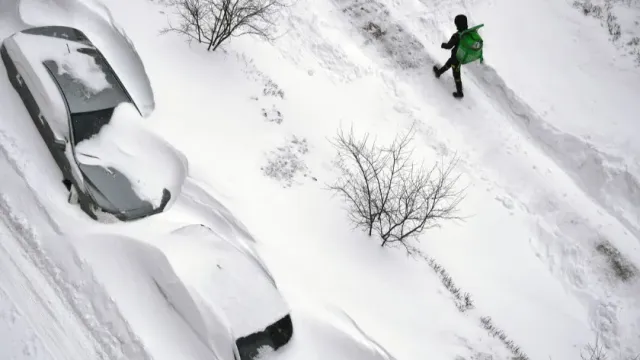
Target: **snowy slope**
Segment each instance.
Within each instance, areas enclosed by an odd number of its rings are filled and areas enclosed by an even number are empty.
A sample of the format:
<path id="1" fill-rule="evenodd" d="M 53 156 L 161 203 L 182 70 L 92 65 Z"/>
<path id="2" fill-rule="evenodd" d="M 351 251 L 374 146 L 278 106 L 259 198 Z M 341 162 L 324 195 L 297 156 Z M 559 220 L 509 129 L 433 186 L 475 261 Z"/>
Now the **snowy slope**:
<path id="1" fill-rule="evenodd" d="M 2 80 L 1 145 L 5 156 L 3 196 L 3 219 L 20 219 L 3 227 L 2 310 L 9 315 L 0 329 L 4 344 L 25 344 L 36 350 L 25 356 L 16 346 L 10 348 L 15 358 L 148 358 L 211 358 L 202 342 L 217 324 L 191 290 L 186 310 L 169 311 L 157 293 L 144 302 L 125 287 L 148 283 L 154 267 L 170 267 L 117 248 L 110 240 L 129 248 L 128 237 L 154 244 L 149 232 L 167 232 L 185 224 L 202 223 L 251 250 L 254 245 L 291 307 L 295 334 L 290 345 L 264 358 L 303 359 L 507 359 L 510 351 L 482 327 L 480 318 L 489 316 L 530 359 L 579 359 L 581 349 L 598 335 L 615 358 L 640 354 L 640 274 L 621 282 L 604 250 L 616 248 L 628 263 L 640 267 L 639 162 L 636 141 L 640 71 L 623 49 L 611 42 L 600 20 L 585 15 L 569 1 L 498 0 L 298 1 L 278 23 L 284 35 L 272 44 L 248 37 L 233 39 L 225 49 L 212 54 L 174 34 L 158 35 L 172 12 L 160 3 L 131 1 L 24 0 L 21 8 L 3 2 L 2 36 L 23 26 L 18 13 L 29 23 L 57 22 L 79 26 L 99 46 L 128 45 L 116 70 L 133 73 L 142 68 L 130 51 L 139 52 L 153 92 L 141 85 L 136 99 L 153 111 L 154 129 L 188 157 L 190 173 L 180 197 L 168 212 L 131 224 L 94 224 L 68 203 L 56 170 L 8 81 Z M 460 314 L 450 293 L 426 261 L 409 258 L 399 249 L 381 249 L 378 242 L 351 228 L 339 199 L 331 197 L 325 186 L 335 177 L 331 162 L 334 152 L 327 140 L 342 125 L 373 133 L 384 142 L 415 123 L 418 130 L 417 155 L 431 161 L 457 153 L 468 189 L 462 212 L 469 217 L 464 223 L 448 223 L 421 236 L 420 249 L 443 265 L 458 286 L 474 298 L 476 308 Z M 434 80 L 430 68 L 449 55 L 438 47 L 453 31 L 452 17 L 461 12 L 467 13 L 472 24 L 485 23 L 486 65 L 473 64 L 463 69 L 465 99 L 452 99 L 453 82 L 449 74 Z M 47 278 L 58 260 L 66 264 L 76 251 L 85 259 L 72 274 L 89 280 L 70 297 L 66 277 Z M 131 282 L 123 285 L 109 274 L 119 256 L 127 256 Z M 46 237 L 44 250 L 20 241 L 26 230 L 64 236 Z M 97 316 L 73 301 L 93 298 Z M 524 38 L 540 51 L 514 51 Z M 367 32 L 372 22 L 387 33 L 378 39 Z M 82 242 L 82 233 L 119 233 Z M 30 295 L 29 284 L 41 284 L 42 301 Z M 156 322 L 147 322 L 152 308 L 163 309 Z M 192 328 L 175 336 L 162 327 Z M 209 338 L 211 343 L 224 344 L 224 332 Z M 523 28 L 523 18 L 547 25 Z M 188 285 L 188 271 L 175 271 Z M 151 294 L 145 284 L 136 295 Z M 160 246 L 169 260 L 172 248 Z M 630 14 L 624 24 L 634 24 Z"/>

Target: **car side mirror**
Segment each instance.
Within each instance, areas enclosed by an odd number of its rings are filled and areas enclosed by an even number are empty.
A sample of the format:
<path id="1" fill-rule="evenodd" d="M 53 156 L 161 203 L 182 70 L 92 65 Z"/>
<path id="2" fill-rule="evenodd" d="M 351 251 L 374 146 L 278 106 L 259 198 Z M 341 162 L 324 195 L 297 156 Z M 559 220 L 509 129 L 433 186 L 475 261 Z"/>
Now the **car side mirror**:
<path id="1" fill-rule="evenodd" d="M 59 139 L 54 139 L 54 144 L 56 148 L 62 151 L 64 151 L 66 150 L 66 146 L 67 142 L 65 140 Z"/>

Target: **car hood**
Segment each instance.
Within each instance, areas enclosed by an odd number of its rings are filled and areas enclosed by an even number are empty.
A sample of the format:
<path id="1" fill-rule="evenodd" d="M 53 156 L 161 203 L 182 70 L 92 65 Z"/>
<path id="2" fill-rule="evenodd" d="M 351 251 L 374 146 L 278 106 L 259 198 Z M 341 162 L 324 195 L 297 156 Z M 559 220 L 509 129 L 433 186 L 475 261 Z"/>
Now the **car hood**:
<path id="1" fill-rule="evenodd" d="M 180 192 L 187 173 L 187 163 L 185 157 L 178 151 L 165 141 L 140 124 L 137 118 L 119 119 L 120 105 L 115 111 L 109 123 L 103 126 L 97 134 L 76 144 L 74 150 L 77 162 L 85 174 L 100 191 L 105 191 L 105 195 L 120 198 L 125 196 L 113 194 L 120 191 L 130 195 L 134 194 L 139 200 L 149 202 L 155 209 L 162 205 L 165 195 L 165 189 L 170 191 L 172 203 Z M 123 201 L 122 205 L 133 205 Z"/>

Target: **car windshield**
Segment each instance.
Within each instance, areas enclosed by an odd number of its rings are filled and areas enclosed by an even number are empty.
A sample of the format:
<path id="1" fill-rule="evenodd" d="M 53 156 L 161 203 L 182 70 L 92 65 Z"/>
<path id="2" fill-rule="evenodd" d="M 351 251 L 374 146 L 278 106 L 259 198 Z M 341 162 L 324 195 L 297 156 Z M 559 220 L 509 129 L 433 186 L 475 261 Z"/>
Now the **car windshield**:
<path id="1" fill-rule="evenodd" d="M 109 123 L 114 111 L 114 107 L 91 112 L 77 113 L 71 115 L 71 126 L 73 133 L 73 144 L 74 146 L 84 140 L 87 140 L 98 133 L 103 126 Z"/>
<path id="2" fill-rule="evenodd" d="M 84 33 L 74 28 L 67 27 L 63 26 L 44 26 L 40 27 L 35 27 L 23 30 L 22 32 L 26 34 L 49 36 L 81 43 L 87 45 L 91 45 L 89 40 Z"/>
<path id="3" fill-rule="evenodd" d="M 125 91 L 120 85 L 111 69 L 104 59 L 95 49 L 87 48 L 81 48 L 77 50 L 73 50 L 81 53 L 87 56 L 86 62 L 95 61 L 95 66 L 92 64 L 82 64 L 82 67 L 87 67 L 89 68 L 76 69 L 60 66 L 54 60 L 48 60 L 44 61 L 44 65 L 48 68 L 49 72 L 58 84 L 67 102 L 71 115 L 81 113 L 98 111 L 110 108 L 114 108 L 120 103 L 130 101 Z M 81 77 L 87 77 L 87 73 L 81 76 L 75 76 L 79 71 L 87 72 L 89 76 L 93 78 L 98 77 L 103 86 L 97 89 L 93 88 Z M 104 79 L 100 78 L 104 75 Z"/>

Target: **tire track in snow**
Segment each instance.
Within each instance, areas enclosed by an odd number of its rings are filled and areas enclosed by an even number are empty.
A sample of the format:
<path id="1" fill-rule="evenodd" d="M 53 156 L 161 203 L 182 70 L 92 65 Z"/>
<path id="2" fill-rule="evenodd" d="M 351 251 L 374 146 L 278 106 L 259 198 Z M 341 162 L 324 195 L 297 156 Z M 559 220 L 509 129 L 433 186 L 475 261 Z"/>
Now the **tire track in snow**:
<path id="1" fill-rule="evenodd" d="M 0 227 L 0 270 L 2 274 L 0 278 L 0 334 L 6 347 L 2 349 L 4 356 L 14 358 L 19 354 L 44 359 L 81 359 L 88 355 L 75 353 L 82 348 L 83 343 L 73 344 L 71 336 L 56 336 L 53 334 L 64 334 L 70 331 L 63 326 L 64 314 L 57 314 L 51 309 L 55 307 L 54 301 L 42 298 L 49 288 L 42 286 L 36 286 L 37 277 L 26 275 L 27 261 L 20 252 L 14 248 L 13 236 L 2 223 Z"/>
<path id="2" fill-rule="evenodd" d="M 7 81 L 2 84 L 3 102 L 2 106 L 12 117 L 3 119 L 0 131 L 0 161 L 4 172 L 2 193 L 0 199 L 0 216 L 12 234 L 14 239 L 30 261 L 41 273 L 52 290 L 65 306 L 68 313 L 73 314 L 77 322 L 86 329 L 89 338 L 99 350 L 93 358 L 110 359 L 146 359 L 146 353 L 142 345 L 133 334 L 115 306 L 104 291 L 93 278 L 91 269 L 78 259 L 74 249 L 68 244 L 49 244 L 41 239 L 48 233 L 64 233 L 59 223 L 65 216 L 72 216 L 81 212 L 64 208 L 65 204 L 53 211 L 56 201 L 62 201 L 65 196 L 58 196 L 63 189 L 61 183 L 56 183 L 58 188 L 52 183 L 58 179 L 59 172 L 43 143 L 27 142 L 27 138 L 42 142 L 36 129 L 17 96 Z M 67 251 L 75 255 L 77 274 L 63 273 L 57 266 L 55 257 L 51 257 L 52 250 Z M 25 149 L 9 132 L 18 134 L 30 147 Z M 69 222 L 77 226 L 83 222 L 77 220 Z M 55 219 L 50 215 L 55 212 Z M 50 201 L 42 203 L 45 198 Z"/>
<path id="3" fill-rule="evenodd" d="M 23 293 L 25 298 L 36 300 L 33 304 L 22 302 L 18 303 L 35 312 L 42 319 L 38 319 L 31 325 L 37 328 L 41 327 L 40 321 L 47 321 L 52 328 L 62 334 L 62 341 L 66 355 L 76 359 L 82 359 L 83 355 L 98 358 L 105 358 L 97 353 L 96 348 L 83 332 L 79 332 L 75 320 L 59 293 L 47 278 L 47 271 L 43 267 L 42 261 L 35 258 L 44 256 L 40 252 L 40 246 L 35 241 L 39 233 L 27 223 L 26 216 L 18 216 L 9 198 L 19 196 L 18 202 L 24 205 L 29 204 L 29 190 L 24 187 L 23 181 L 14 171 L 2 152 L 1 164 L 4 189 L 11 189 L 12 195 L 5 193 L 0 193 L 0 223 L 7 236 L 3 239 L 0 255 L 2 260 L 3 274 L 11 279 L 3 284 L 3 289 L 10 294 L 18 294 Z M 48 329 L 38 331 L 40 336 L 47 335 Z M 29 218 L 35 219 L 39 212 L 36 208 L 35 214 L 30 214 Z M 82 349 L 81 354 L 73 354 L 74 349 Z M 63 344 L 72 338 L 74 342 Z M 43 226 L 42 232 L 46 232 L 47 228 Z"/>
<path id="4" fill-rule="evenodd" d="M 94 277 L 91 268 L 84 263 L 69 243 L 47 243 L 46 238 L 47 234 L 64 233 L 58 221 L 64 220 L 65 215 L 75 215 L 70 209 L 54 207 L 63 188 L 60 182 L 57 189 L 52 182 L 61 179 L 59 172 L 20 100 L 7 79 L 0 84 L 3 113 L 0 130 L 0 166 L 3 186 L 0 195 L 0 228 L 3 224 L 7 234 L 2 246 L 3 274 L 14 274 L 13 282 L 26 285 L 16 288 L 2 287 L 6 294 L 32 293 L 34 302 L 22 302 L 24 316 L 30 316 L 29 309 L 44 316 L 31 322 L 31 328 L 36 330 L 40 340 L 55 354 L 57 342 L 66 349 L 56 359 L 149 359 L 143 345 L 131 330 L 115 304 Z M 20 19 L 19 0 L 0 3 L 0 30 L 4 35 L 8 35 L 26 26 Z M 73 272 L 63 271 L 55 264 L 65 253 L 74 259 Z M 66 223 L 82 226 L 79 218 Z M 27 287 L 31 281 L 38 281 L 38 288 Z M 72 355 L 74 347 L 83 349 L 80 354 Z M 51 324 L 50 328 L 42 328 L 38 321 Z M 0 64 L 0 72 L 5 73 L 4 66 Z M 54 309 L 44 313 L 50 306 Z M 48 294 L 39 298 L 37 294 Z M 39 341 L 34 338 L 34 345 Z"/>

